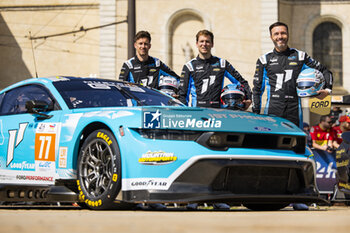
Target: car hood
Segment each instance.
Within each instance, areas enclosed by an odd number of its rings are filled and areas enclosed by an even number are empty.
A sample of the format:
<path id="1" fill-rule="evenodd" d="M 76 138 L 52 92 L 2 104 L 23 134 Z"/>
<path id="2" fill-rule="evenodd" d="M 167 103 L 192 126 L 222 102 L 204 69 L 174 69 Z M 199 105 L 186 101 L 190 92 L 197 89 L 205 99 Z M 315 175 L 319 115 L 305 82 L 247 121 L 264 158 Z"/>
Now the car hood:
<path id="1" fill-rule="evenodd" d="M 177 107 L 142 107 L 142 124 L 141 128 L 158 129 L 194 130 L 205 131 L 213 131 L 232 132 L 281 134 L 296 135 L 305 136 L 305 133 L 291 122 L 282 118 L 264 115 L 255 114 L 250 112 L 242 111 L 237 111 L 221 109 L 205 108 Z"/>

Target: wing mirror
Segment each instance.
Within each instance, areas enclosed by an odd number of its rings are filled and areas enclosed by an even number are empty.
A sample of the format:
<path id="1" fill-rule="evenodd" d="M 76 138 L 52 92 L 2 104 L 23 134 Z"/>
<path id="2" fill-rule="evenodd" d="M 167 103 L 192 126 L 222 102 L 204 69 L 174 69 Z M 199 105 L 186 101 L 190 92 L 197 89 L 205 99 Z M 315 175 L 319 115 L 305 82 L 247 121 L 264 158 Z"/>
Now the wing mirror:
<path id="1" fill-rule="evenodd" d="M 29 113 L 33 114 L 38 115 L 41 117 L 39 118 L 48 119 L 52 117 L 52 115 L 48 115 L 40 112 L 44 112 L 48 111 L 49 107 L 49 104 L 44 101 L 38 100 L 30 100 L 26 102 L 25 106 L 28 112 Z"/>

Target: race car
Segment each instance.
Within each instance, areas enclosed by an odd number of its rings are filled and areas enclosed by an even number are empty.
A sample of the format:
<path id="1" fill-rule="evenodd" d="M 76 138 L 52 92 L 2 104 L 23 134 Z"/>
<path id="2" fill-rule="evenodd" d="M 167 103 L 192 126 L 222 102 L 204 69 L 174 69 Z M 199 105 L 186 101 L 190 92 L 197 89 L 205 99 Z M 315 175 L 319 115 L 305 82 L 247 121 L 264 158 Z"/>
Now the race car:
<path id="1" fill-rule="evenodd" d="M 95 78 L 67 77 L 54 77 L 27 79 L 0 91 L 0 201 L 28 201 L 33 202 L 68 201 L 77 202 L 92 209 L 120 209 L 131 208 L 138 203 L 207 203 L 224 202 L 232 205 L 241 204 L 253 210 L 277 210 L 285 207 L 290 203 L 312 203 L 323 202 L 319 195 L 315 179 L 315 163 L 312 157 L 312 152 L 306 148 L 306 134 L 290 122 L 281 118 L 255 114 L 250 112 L 223 109 L 193 108 L 185 106 L 172 97 L 159 91 L 135 84 Z"/>

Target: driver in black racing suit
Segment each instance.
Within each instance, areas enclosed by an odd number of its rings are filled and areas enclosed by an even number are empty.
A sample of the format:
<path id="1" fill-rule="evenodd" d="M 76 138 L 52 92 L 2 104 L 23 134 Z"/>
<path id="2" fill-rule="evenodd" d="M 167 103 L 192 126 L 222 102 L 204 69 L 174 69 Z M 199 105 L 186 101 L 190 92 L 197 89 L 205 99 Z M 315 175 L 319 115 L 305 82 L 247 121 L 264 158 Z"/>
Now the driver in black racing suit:
<path id="1" fill-rule="evenodd" d="M 255 73 L 253 83 L 253 112 L 260 114 L 261 108 L 261 101 L 264 90 L 267 89 L 267 100 L 264 112 L 266 114 L 279 116 L 289 120 L 302 129 L 302 112 L 300 100 L 297 95 L 296 89 L 297 85 L 296 81 L 300 72 L 307 68 L 314 68 L 322 72 L 326 81 L 325 90 L 320 90 L 318 98 L 322 99 L 331 93 L 332 85 L 332 76 L 331 72 L 327 70 L 325 66 L 314 60 L 304 52 L 296 49 L 289 48 L 287 44 L 288 40 L 288 26 L 282 23 L 278 22 L 270 26 L 270 36 L 275 45 L 273 51 L 269 52 L 262 56 L 257 60 Z"/>
<path id="2" fill-rule="evenodd" d="M 161 61 L 157 58 L 149 56 L 149 50 L 151 47 L 151 38 L 150 34 L 146 31 L 139 31 L 135 36 L 134 41 L 134 45 L 136 52 L 136 56 L 124 62 L 120 73 L 119 80 L 127 81 L 129 82 L 141 84 L 146 86 L 154 88 L 159 89 L 159 82 L 161 76 L 169 76 L 174 78 L 179 81 L 180 77 L 166 65 Z"/>
<path id="3" fill-rule="evenodd" d="M 196 38 L 196 45 L 198 49 L 199 55 L 195 58 L 185 64 L 183 68 L 180 80 L 179 100 L 188 106 L 190 95 L 192 98 L 192 107 L 207 107 L 220 108 L 220 98 L 221 92 L 224 86 L 224 78 L 227 77 L 233 84 L 239 84 L 244 90 L 246 98 L 244 102 L 246 110 L 251 103 L 251 90 L 248 83 L 230 63 L 224 59 L 212 56 L 211 49 L 213 46 L 213 35 L 210 31 L 202 30 L 197 33 Z"/>

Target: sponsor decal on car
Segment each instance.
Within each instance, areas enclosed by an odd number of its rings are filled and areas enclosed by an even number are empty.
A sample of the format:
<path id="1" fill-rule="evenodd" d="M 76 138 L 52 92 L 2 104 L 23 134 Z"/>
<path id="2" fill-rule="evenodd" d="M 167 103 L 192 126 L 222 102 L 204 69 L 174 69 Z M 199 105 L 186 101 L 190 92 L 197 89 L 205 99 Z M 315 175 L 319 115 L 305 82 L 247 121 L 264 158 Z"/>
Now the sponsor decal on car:
<path id="1" fill-rule="evenodd" d="M 271 129 L 270 128 L 257 126 L 258 127 L 254 127 L 255 130 L 260 131 L 271 131 Z"/>
<path id="2" fill-rule="evenodd" d="M 276 120 L 269 116 L 253 115 L 234 114 L 217 113 L 213 113 L 215 114 L 207 114 L 214 119 L 220 119 L 224 118 L 224 119 L 228 118 L 232 118 L 234 119 L 239 118 L 237 119 L 255 120 L 261 120 L 271 122 L 276 122 Z"/>
<path id="3" fill-rule="evenodd" d="M 202 120 L 193 119 L 179 120 L 174 120 L 170 118 L 168 119 L 163 119 L 163 127 L 168 128 L 168 127 L 179 128 L 220 128 L 222 122 L 219 120 L 214 119 L 210 118 L 209 119 L 204 121 Z"/>
<path id="4" fill-rule="evenodd" d="M 149 111 L 145 111 L 143 114 L 144 120 L 144 128 L 160 128 L 161 126 L 161 114 L 158 109 L 157 111 L 153 112 Z"/>
<path id="5" fill-rule="evenodd" d="M 18 180 L 27 180 L 44 181 L 51 181 L 51 183 L 54 179 L 53 177 L 47 176 L 30 175 L 17 175 L 16 178 Z"/>
<path id="6" fill-rule="evenodd" d="M 57 132 L 59 125 L 58 123 L 39 123 L 37 128 L 36 131 L 38 133 L 57 133 Z"/>
<path id="7" fill-rule="evenodd" d="M 167 186 L 167 182 L 166 181 L 162 181 L 157 179 L 146 179 L 148 180 L 136 181 L 132 181 L 131 184 L 132 187 L 137 187 L 137 189 L 150 188 L 161 187 L 165 187 Z"/>
<path id="8" fill-rule="evenodd" d="M 56 138 L 56 134 L 38 133 L 35 136 L 35 160 L 38 161 L 55 161 L 55 152 Z"/>
<path id="9" fill-rule="evenodd" d="M 122 179 L 122 190 L 142 190 L 147 189 L 162 190 L 166 190 L 170 187 L 171 183 L 168 178 L 131 178 L 127 179 Z"/>
<path id="10" fill-rule="evenodd" d="M 55 174 L 55 162 L 47 161 L 35 161 L 35 171 L 38 172 L 44 172 L 50 174 Z"/>
<path id="11" fill-rule="evenodd" d="M 26 171 L 24 170 L 20 172 L 17 170 L 0 170 L 0 183 L 7 183 L 10 181 L 15 184 L 36 185 L 41 185 L 39 184 L 46 185 L 50 185 L 54 184 L 55 181 L 54 174 L 52 173 L 33 171 Z"/>
<path id="12" fill-rule="evenodd" d="M 222 124 L 221 120 L 216 120 L 215 118 L 201 119 L 195 119 L 192 115 L 172 114 L 163 114 L 158 110 L 154 111 L 144 111 L 143 118 L 143 124 L 144 128 L 162 128 L 160 127 L 167 128 L 221 128 Z"/>
<path id="13" fill-rule="evenodd" d="M 147 153 L 143 154 L 141 158 L 138 159 L 139 163 L 147 165 L 159 165 L 168 164 L 173 162 L 177 160 L 177 157 L 173 155 L 175 154 L 173 153 L 169 153 L 162 151 L 154 152 L 148 151 Z"/>
<path id="14" fill-rule="evenodd" d="M 8 166 L 12 169 L 17 170 L 34 170 L 35 168 L 35 164 L 26 162 L 26 161 L 21 162 L 23 163 L 12 163 Z"/>
<path id="15" fill-rule="evenodd" d="M 59 168 L 67 168 L 67 161 L 68 147 L 60 147 L 59 150 Z"/>

